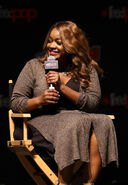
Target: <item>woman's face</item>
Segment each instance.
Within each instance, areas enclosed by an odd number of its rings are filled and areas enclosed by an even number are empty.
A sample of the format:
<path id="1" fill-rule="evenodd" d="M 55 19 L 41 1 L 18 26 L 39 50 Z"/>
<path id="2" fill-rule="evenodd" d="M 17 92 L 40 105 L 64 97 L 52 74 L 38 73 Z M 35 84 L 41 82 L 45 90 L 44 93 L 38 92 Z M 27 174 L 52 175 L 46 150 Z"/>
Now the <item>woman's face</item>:
<path id="1" fill-rule="evenodd" d="M 53 56 L 57 59 L 62 57 L 65 53 L 64 47 L 63 47 L 61 39 L 59 32 L 55 27 L 51 32 L 48 40 L 47 46 L 48 56 Z"/>

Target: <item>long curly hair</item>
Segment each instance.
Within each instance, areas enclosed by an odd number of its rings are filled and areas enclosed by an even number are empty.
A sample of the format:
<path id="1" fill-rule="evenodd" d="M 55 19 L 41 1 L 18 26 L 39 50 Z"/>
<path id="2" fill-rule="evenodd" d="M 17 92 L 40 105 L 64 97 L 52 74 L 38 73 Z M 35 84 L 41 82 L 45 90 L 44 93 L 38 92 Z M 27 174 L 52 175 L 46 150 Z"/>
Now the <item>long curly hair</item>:
<path id="1" fill-rule="evenodd" d="M 50 34 L 53 29 L 56 28 L 59 32 L 61 39 L 62 43 L 66 53 L 70 56 L 69 68 L 70 74 L 74 79 L 74 80 L 79 81 L 82 88 L 84 89 L 88 88 L 90 83 L 90 79 L 89 72 L 91 64 L 95 67 L 98 73 L 101 77 L 103 75 L 103 71 L 102 68 L 99 67 L 98 63 L 91 58 L 89 50 L 89 44 L 85 34 L 82 29 L 77 26 L 74 22 L 70 21 L 61 21 L 56 23 L 50 28 L 43 45 L 43 49 L 45 53 L 46 54 L 42 57 L 38 59 L 42 62 L 44 62 L 47 58 L 47 45 Z"/>

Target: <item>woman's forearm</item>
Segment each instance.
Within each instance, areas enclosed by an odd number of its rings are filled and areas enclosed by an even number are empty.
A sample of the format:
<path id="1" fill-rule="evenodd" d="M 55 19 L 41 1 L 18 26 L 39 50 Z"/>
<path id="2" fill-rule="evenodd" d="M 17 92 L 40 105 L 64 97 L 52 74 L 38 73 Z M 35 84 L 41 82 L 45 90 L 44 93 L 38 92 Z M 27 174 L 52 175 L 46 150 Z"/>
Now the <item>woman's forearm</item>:
<path id="1" fill-rule="evenodd" d="M 61 93 L 62 93 L 72 101 L 72 102 L 77 103 L 80 95 L 80 92 L 75 91 L 70 88 L 69 87 L 65 85 L 61 85 L 60 88 Z"/>
<path id="2" fill-rule="evenodd" d="M 27 103 L 28 109 L 29 110 L 31 111 L 38 108 L 41 104 L 40 101 L 40 97 L 33 97 L 35 98 L 28 99 Z"/>
<path id="3" fill-rule="evenodd" d="M 59 99 L 59 92 L 54 89 L 46 89 L 40 96 L 29 99 L 28 98 L 27 104 L 28 108 L 30 111 L 38 108 L 41 106 L 51 104 L 57 104 Z"/>

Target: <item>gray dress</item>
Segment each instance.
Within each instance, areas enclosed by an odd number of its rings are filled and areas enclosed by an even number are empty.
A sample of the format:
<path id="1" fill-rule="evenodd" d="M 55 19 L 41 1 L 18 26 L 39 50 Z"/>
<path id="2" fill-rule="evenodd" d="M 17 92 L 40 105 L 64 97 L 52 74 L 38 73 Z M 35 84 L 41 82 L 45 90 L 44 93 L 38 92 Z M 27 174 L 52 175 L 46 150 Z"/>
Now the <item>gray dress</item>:
<path id="1" fill-rule="evenodd" d="M 75 162 L 75 160 L 80 160 L 84 162 L 89 162 L 89 147 L 90 133 L 93 127 L 95 132 L 98 143 L 100 153 L 102 161 L 102 166 L 105 167 L 108 163 L 114 162 L 118 167 L 118 156 L 117 141 L 116 134 L 113 122 L 107 115 L 95 113 L 101 97 L 101 92 L 100 85 L 97 73 L 95 69 L 92 66 L 90 69 L 90 75 L 91 83 L 89 89 L 84 92 L 80 86 L 79 88 L 80 96 L 78 101 L 75 105 L 67 99 L 68 102 L 64 106 L 60 103 L 61 106 L 47 106 L 39 107 L 34 113 L 32 118 L 27 123 L 31 125 L 37 129 L 43 136 L 47 140 L 52 143 L 55 149 L 54 157 L 57 164 L 60 170 L 61 170 Z M 48 88 L 48 86 L 45 77 L 45 71 L 42 63 L 36 59 L 32 59 L 27 62 L 19 75 L 14 88 L 11 100 L 12 109 L 17 112 L 29 112 L 27 105 L 27 101 L 29 98 L 39 96 L 42 92 Z M 66 107 L 66 105 L 72 105 Z M 61 95 L 60 98 L 61 101 Z"/>

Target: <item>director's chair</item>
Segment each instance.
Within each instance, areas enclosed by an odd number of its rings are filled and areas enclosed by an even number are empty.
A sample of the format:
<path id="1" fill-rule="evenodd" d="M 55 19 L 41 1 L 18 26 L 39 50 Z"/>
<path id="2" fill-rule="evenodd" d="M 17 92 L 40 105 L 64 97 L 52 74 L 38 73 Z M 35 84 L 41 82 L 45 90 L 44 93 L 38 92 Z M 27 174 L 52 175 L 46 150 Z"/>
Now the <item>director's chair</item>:
<path id="1" fill-rule="evenodd" d="M 58 178 L 57 176 L 46 163 L 35 151 L 34 149 L 35 149 L 32 143 L 32 139 L 28 139 L 28 137 L 27 119 L 30 118 L 31 118 L 31 114 L 27 113 L 13 113 L 13 112 L 10 107 L 8 112 L 9 120 L 10 139 L 11 140 L 7 141 L 7 145 L 11 151 L 15 153 L 17 157 L 22 164 L 23 166 L 35 182 L 38 185 L 47 185 L 44 179 L 44 174 L 53 184 L 57 184 L 58 180 Z M 15 123 L 14 119 L 18 118 L 23 119 L 23 139 L 21 140 L 15 140 L 14 137 Z M 13 87 L 13 81 L 11 80 L 9 80 L 9 96 L 10 98 L 12 93 Z"/>
<path id="2" fill-rule="evenodd" d="M 10 139 L 7 143 L 8 148 L 13 152 L 14 152 L 21 163 L 28 173 L 30 175 L 37 185 L 47 185 L 47 184 L 44 177 L 47 177 L 50 181 L 51 183 L 55 185 L 58 184 L 58 178 L 56 174 L 47 164 L 40 155 L 36 152 L 31 139 L 28 139 L 28 133 L 27 120 L 32 117 L 30 113 L 13 113 L 13 112 L 10 107 L 8 113 L 9 119 L 9 123 Z M 19 118 L 23 120 L 23 139 L 21 140 L 16 140 L 14 139 L 15 121 L 16 118 Z M 9 80 L 9 96 L 10 98 L 12 93 L 13 87 L 13 81 L 11 80 Z M 73 173 L 75 174 L 79 169 L 80 167 L 80 163 L 77 164 L 75 168 Z M 114 116 L 112 115 L 107 115 L 112 119 L 114 119 Z"/>

